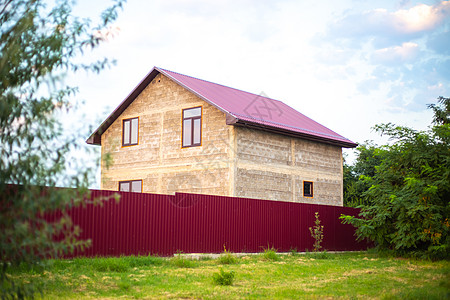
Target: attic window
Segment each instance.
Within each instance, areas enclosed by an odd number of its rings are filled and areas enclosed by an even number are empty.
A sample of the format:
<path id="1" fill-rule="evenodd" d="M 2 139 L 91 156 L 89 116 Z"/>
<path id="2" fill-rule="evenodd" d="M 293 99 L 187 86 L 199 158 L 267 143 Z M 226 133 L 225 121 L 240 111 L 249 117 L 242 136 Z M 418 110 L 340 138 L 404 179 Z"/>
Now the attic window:
<path id="1" fill-rule="evenodd" d="M 138 130 L 139 118 L 135 117 L 137 118 L 125 119 L 123 121 L 123 127 L 122 142 L 122 146 L 127 146 L 138 145 Z"/>
<path id="2" fill-rule="evenodd" d="M 141 193 L 142 191 L 142 180 L 133 180 L 131 181 L 120 181 L 119 184 L 119 191 L 126 192 L 137 192 Z"/>
<path id="3" fill-rule="evenodd" d="M 182 112 L 183 119 L 182 128 L 182 147 L 188 147 L 201 146 L 201 138 L 202 116 L 202 107 L 194 107 L 196 108 L 183 109 Z"/>
<path id="4" fill-rule="evenodd" d="M 306 197 L 313 197 L 313 182 L 305 181 L 303 183 L 303 196 Z"/>

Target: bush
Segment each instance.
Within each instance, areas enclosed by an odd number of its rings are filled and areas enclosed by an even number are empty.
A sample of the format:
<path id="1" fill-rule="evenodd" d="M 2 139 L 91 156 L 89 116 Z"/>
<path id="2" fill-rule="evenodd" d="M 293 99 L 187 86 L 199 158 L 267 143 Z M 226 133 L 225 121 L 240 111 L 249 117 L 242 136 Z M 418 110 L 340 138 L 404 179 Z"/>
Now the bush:
<path id="1" fill-rule="evenodd" d="M 427 131 L 419 131 L 406 127 L 396 126 L 390 123 L 375 126 L 375 129 L 383 135 L 388 136 L 392 142 L 377 149 L 373 155 L 381 155 L 383 159 L 375 169 L 373 176 L 366 176 L 362 178 L 370 187 L 364 194 L 367 204 L 361 206 L 361 212 L 358 217 L 348 216 L 342 216 L 343 221 L 357 227 L 356 233 L 359 240 L 367 238 L 375 242 L 378 250 L 392 250 L 398 255 L 404 256 L 427 257 L 433 259 L 450 258 L 450 224 L 448 216 L 450 215 L 450 154 L 449 150 L 450 138 L 450 98 L 439 97 L 438 105 L 428 105 L 434 112 L 433 126 Z"/>
<path id="2" fill-rule="evenodd" d="M 218 260 L 220 264 L 236 264 L 237 262 L 237 258 L 233 255 L 229 253 L 225 254 L 222 254 L 219 258 L 219 260 Z"/>
<path id="3" fill-rule="evenodd" d="M 227 272 L 220 268 L 219 271 L 219 273 L 214 273 L 213 276 L 213 282 L 218 285 L 226 285 L 228 286 L 233 284 L 235 273 L 234 275 L 234 271 Z"/>
<path id="4" fill-rule="evenodd" d="M 276 249 L 272 247 L 271 248 L 267 247 L 269 248 L 264 249 L 264 253 L 262 255 L 264 259 L 268 260 L 277 261 L 279 260 L 279 256 L 277 255 L 277 251 Z"/>
<path id="5" fill-rule="evenodd" d="M 226 250 L 225 246 L 224 245 L 224 250 L 223 254 L 219 257 L 219 260 L 218 260 L 220 264 L 233 264 L 237 263 L 237 258 L 231 253 Z"/>

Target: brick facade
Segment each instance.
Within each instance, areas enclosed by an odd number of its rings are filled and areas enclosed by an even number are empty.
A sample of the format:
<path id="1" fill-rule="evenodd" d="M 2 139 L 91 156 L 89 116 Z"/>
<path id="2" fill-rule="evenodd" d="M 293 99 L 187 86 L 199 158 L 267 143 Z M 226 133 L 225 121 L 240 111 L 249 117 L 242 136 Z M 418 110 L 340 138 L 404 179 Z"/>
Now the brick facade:
<path id="1" fill-rule="evenodd" d="M 108 129 L 102 135 L 102 162 L 101 189 L 110 190 L 118 190 L 118 181 L 143 179 L 143 192 L 158 193 L 188 192 L 221 195 L 229 195 L 229 168 L 223 163 L 228 161 L 228 146 L 220 141 L 229 139 L 229 129 L 225 122 L 225 114 L 173 82 L 163 75 L 159 74 Z M 182 109 L 188 108 L 202 106 L 202 147 L 181 148 L 181 115 Z M 137 146 L 122 147 L 121 143 L 122 133 L 122 120 L 139 116 L 139 142 Z M 111 165 L 107 169 L 105 158 L 107 154 L 111 157 Z M 214 145 L 213 149 L 208 145 Z"/>
<path id="2" fill-rule="evenodd" d="M 299 139 L 247 128 L 236 127 L 237 150 L 236 155 L 236 165 L 237 171 L 235 179 L 236 190 L 234 196 L 307 203 L 343 206 L 342 185 L 343 172 L 342 167 L 342 151 L 340 147 Z M 303 197 L 303 181 L 311 181 L 314 185 L 314 197 Z"/>
<path id="3" fill-rule="evenodd" d="M 190 192 L 217 195 L 334 205 L 342 206 L 342 152 L 340 147 L 237 126 L 226 125 L 226 114 L 209 104 L 163 75 L 159 73 L 153 80 L 101 136 L 102 152 L 102 165 L 101 188 L 107 190 L 118 190 L 118 182 L 126 180 L 143 180 L 143 192 L 158 193 Z M 182 109 L 202 106 L 202 147 L 181 148 L 182 124 Z M 122 147 L 122 120 L 139 116 L 139 144 L 135 146 Z M 303 180 L 314 182 L 314 198 L 303 197 Z M 112 158 L 108 169 L 105 160 L 108 155 Z"/>

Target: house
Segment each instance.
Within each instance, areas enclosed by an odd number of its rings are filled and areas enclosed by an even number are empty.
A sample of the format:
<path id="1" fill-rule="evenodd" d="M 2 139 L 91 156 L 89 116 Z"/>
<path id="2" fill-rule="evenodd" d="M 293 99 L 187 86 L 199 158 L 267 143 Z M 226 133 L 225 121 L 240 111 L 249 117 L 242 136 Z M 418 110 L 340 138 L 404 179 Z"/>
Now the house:
<path id="1" fill-rule="evenodd" d="M 88 144 L 101 145 L 102 160 L 101 169 L 101 189 L 165 194 L 177 192 L 183 192 L 286 201 L 343 206 L 343 169 L 342 148 L 356 147 L 355 143 L 314 121 L 280 101 L 213 83 L 159 68 L 155 66 L 126 98 L 87 140 Z"/>

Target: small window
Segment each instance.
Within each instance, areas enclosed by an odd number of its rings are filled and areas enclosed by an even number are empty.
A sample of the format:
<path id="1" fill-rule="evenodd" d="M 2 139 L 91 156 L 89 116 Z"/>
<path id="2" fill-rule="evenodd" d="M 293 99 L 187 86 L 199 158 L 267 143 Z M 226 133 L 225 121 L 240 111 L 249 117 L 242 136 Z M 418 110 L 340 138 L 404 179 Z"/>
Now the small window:
<path id="1" fill-rule="evenodd" d="M 141 193 L 142 191 L 142 180 L 134 180 L 132 181 L 120 181 L 119 184 L 119 191 L 126 192 L 137 192 Z"/>
<path id="2" fill-rule="evenodd" d="M 124 119 L 123 122 L 123 133 L 122 138 L 123 136 L 122 142 L 122 146 L 128 146 L 137 145 L 138 143 L 138 131 L 139 119 L 137 118 L 134 118 L 130 119 Z"/>
<path id="3" fill-rule="evenodd" d="M 313 182 L 305 181 L 303 183 L 303 193 L 304 197 L 313 197 Z"/>
<path id="4" fill-rule="evenodd" d="M 202 113 L 202 107 L 194 107 L 196 108 L 184 109 L 182 112 L 183 116 L 182 131 L 182 147 L 186 147 L 201 146 L 201 137 L 202 117 L 201 119 Z"/>

